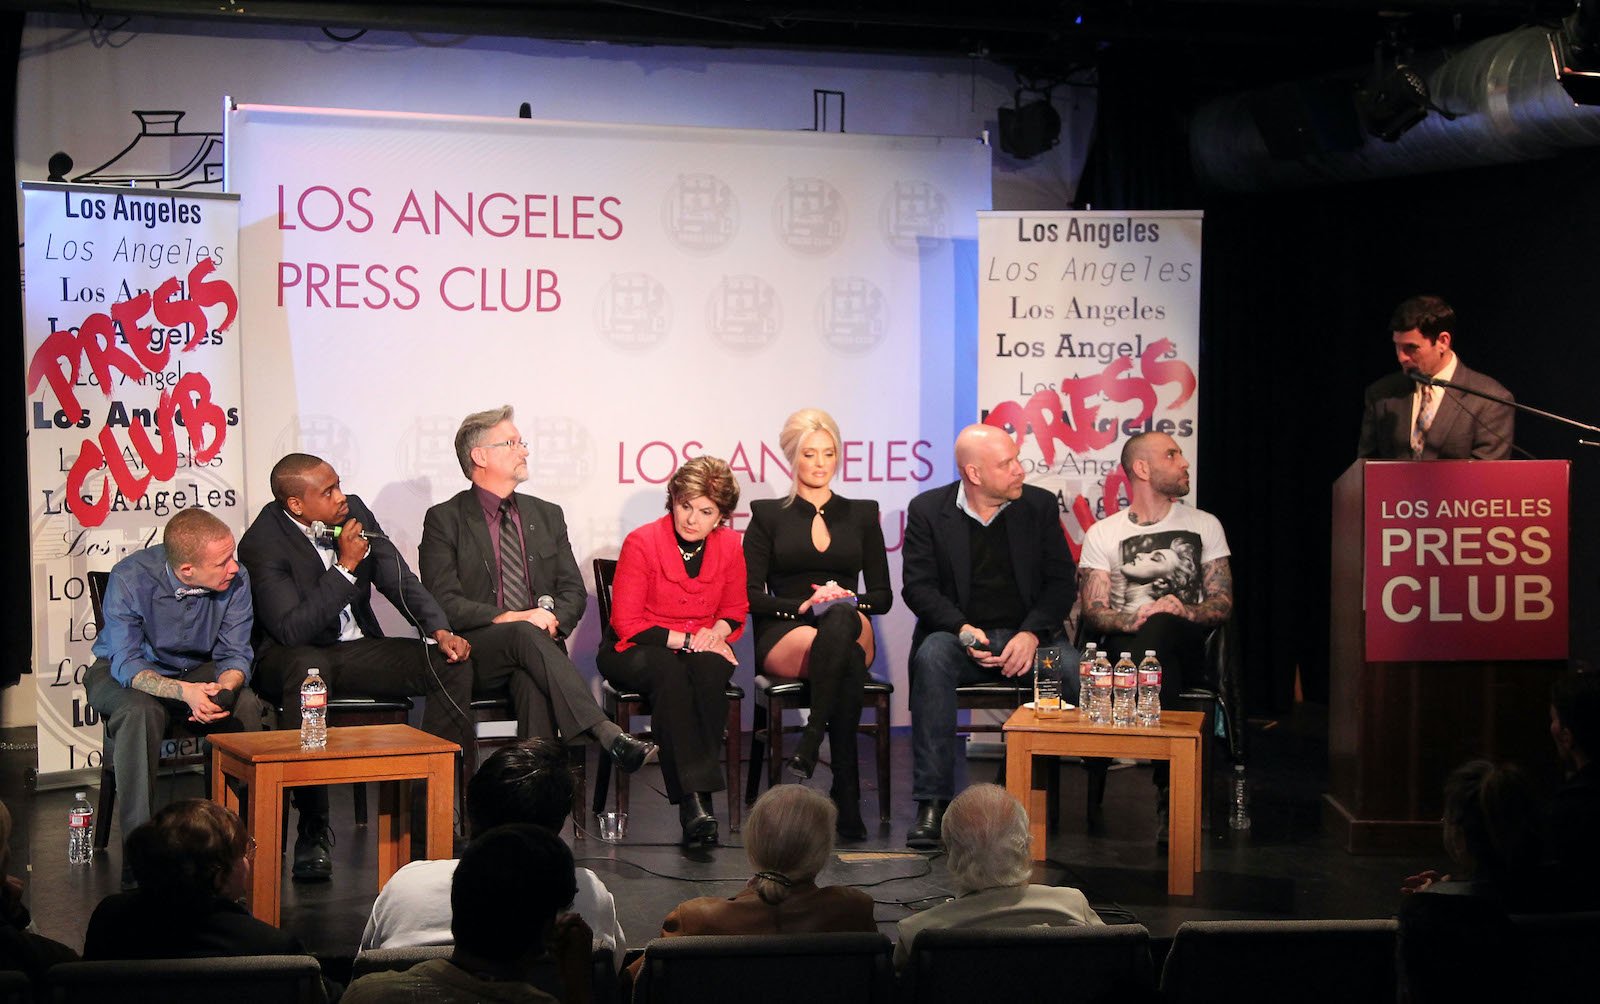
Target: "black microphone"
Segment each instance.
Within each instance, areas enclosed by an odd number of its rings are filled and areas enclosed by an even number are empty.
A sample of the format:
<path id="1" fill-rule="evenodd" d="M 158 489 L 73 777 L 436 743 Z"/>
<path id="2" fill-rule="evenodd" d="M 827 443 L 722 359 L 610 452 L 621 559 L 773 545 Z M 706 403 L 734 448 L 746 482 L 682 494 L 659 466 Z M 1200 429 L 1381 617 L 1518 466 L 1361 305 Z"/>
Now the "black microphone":
<path id="1" fill-rule="evenodd" d="M 1449 385 L 1431 376 L 1416 370 L 1405 370 L 1406 376 L 1414 382 L 1426 386 L 1441 386 L 1448 387 Z"/>

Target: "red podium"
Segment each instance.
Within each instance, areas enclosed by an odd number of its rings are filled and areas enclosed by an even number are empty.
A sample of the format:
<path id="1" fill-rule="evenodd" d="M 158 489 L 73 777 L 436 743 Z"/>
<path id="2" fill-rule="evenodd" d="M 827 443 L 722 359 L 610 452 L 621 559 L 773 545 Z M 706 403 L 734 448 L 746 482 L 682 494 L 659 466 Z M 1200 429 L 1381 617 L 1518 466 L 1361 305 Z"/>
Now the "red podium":
<path id="1" fill-rule="evenodd" d="M 1329 809 L 1347 851 L 1360 853 L 1439 850 L 1443 782 L 1452 768 L 1473 757 L 1515 761 L 1532 768 L 1555 762 L 1546 724 L 1549 686 L 1565 665 L 1568 649 L 1568 463 L 1564 461 L 1358 461 L 1335 482 L 1333 494 Z"/>

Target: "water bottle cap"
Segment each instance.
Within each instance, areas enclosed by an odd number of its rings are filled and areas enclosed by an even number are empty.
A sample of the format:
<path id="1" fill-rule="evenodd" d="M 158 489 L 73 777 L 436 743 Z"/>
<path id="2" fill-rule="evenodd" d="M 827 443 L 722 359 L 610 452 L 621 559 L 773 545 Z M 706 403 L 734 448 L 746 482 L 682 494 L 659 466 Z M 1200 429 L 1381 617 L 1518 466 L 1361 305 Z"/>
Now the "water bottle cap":
<path id="1" fill-rule="evenodd" d="M 1131 652 L 1125 652 L 1127 651 L 1121 653 L 1121 657 L 1124 659 L 1131 659 Z"/>
<path id="2" fill-rule="evenodd" d="M 307 672 L 308 677 L 313 676 L 320 676 L 320 670 L 316 668 L 310 668 Z"/>
<path id="3" fill-rule="evenodd" d="M 86 800 L 86 791 L 79 791 L 74 794 L 76 799 Z"/>
<path id="4" fill-rule="evenodd" d="M 1145 650 L 1145 657 L 1154 657 L 1156 654 L 1156 650 Z"/>

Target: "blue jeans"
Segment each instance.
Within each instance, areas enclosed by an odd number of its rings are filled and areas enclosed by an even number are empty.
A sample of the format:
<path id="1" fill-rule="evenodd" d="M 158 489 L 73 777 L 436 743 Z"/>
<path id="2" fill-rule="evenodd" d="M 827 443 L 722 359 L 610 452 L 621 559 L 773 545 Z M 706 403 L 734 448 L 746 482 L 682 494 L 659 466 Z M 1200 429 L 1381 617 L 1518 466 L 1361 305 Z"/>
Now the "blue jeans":
<path id="1" fill-rule="evenodd" d="M 1004 680 L 999 670 L 984 667 L 971 658 L 954 633 L 936 632 L 927 636 L 911 657 L 909 705 L 912 717 L 913 757 L 913 798 L 918 801 L 949 801 L 954 793 L 955 762 L 961 740 L 957 735 L 956 686 Z M 1077 686 L 1076 655 L 1070 646 L 1059 640 L 1053 642 L 1071 668 L 1064 673 L 1064 695 L 1076 695 Z M 1016 632 L 1011 629 L 987 629 L 992 650 L 1001 651 Z M 1031 676 L 1016 677 L 1020 683 L 1031 683 Z"/>

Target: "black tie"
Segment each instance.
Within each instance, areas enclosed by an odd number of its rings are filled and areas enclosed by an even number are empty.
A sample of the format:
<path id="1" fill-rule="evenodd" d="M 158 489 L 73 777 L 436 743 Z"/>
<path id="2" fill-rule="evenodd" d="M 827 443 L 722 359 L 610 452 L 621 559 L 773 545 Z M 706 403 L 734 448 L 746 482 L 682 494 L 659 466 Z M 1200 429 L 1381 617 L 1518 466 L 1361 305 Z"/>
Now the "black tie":
<path id="1" fill-rule="evenodd" d="M 508 610 L 518 611 L 530 609 L 531 605 L 524 554 L 514 509 L 508 500 L 503 502 L 500 510 L 499 559 L 501 574 L 502 602 Z"/>

